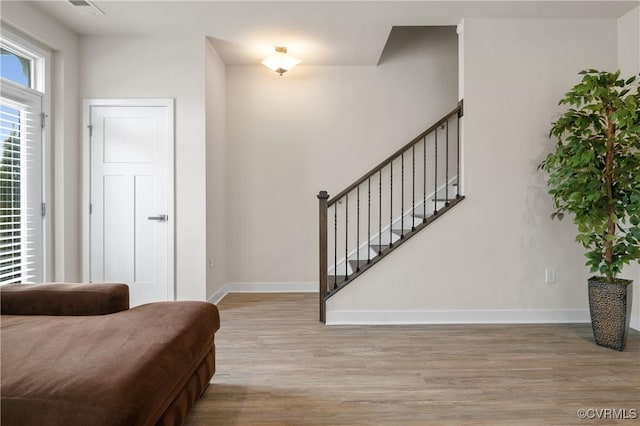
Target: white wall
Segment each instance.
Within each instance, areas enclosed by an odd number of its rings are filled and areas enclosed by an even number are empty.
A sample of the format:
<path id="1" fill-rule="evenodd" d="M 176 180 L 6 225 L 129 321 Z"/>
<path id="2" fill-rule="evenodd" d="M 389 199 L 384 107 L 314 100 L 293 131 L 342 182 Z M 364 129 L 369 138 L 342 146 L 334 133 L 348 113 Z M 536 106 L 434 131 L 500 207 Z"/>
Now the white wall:
<path id="1" fill-rule="evenodd" d="M 153 37 L 117 36 L 90 36 L 81 38 L 81 98 L 175 98 L 175 112 L 176 256 L 176 294 L 178 300 L 191 299 L 206 300 L 206 204 L 205 87 L 205 37 L 192 36 L 166 35 Z"/>
<path id="2" fill-rule="evenodd" d="M 79 41 L 76 34 L 41 12 L 41 10 L 26 2 L 2 2 L 2 24 L 13 27 L 52 51 L 52 106 L 51 123 L 53 123 L 53 159 L 54 163 L 53 188 L 53 206 L 48 209 L 53 215 L 54 252 L 53 257 L 53 281 L 79 281 L 81 277 L 80 244 L 80 168 L 79 115 Z"/>
<path id="3" fill-rule="evenodd" d="M 640 5 L 617 20 L 617 33 L 618 37 L 617 41 L 618 55 L 618 66 L 624 75 L 628 76 L 640 73 Z"/>
<path id="4" fill-rule="evenodd" d="M 207 249 L 207 280 L 206 293 L 208 298 L 220 291 L 227 281 L 227 251 L 226 246 L 227 222 L 226 209 L 227 211 L 226 190 L 227 183 L 226 174 L 227 170 L 226 145 L 226 67 L 208 39 L 205 44 L 206 54 L 206 67 L 205 71 L 206 87 L 206 155 L 207 233 L 206 241 Z"/>
<path id="5" fill-rule="evenodd" d="M 300 66 L 281 77 L 262 66 L 232 66 L 227 68 L 228 160 L 228 278 L 230 282 L 317 282 L 318 191 L 325 190 L 335 195 L 393 152 L 419 134 L 457 104 L 457 40 L 454 27 L 444 32 L 432 32 L 431 42 L 418 44 L 406 49 L 393 49 L 378 67 L 322 67 Z"/>
<path id="6" fill-rule="evenodd" d="M 618 19 L 617 25 L 618 47 L 618 67 L 621 71 L 623 76 L 628 77 L 632 75 L 638 75 L 640 72 L 640 7 L 638 7 Z M 640 330 L 640 266 L 637 262 L 625 268 L 621 276 L 628 279 L 634 280 L 634 301 L 632 305 L 633 309 L 631 322 L 633 327 Z"/>
<path id="7" fill-rule="evenodd" d="M 328 321 L 358 320 L 379 322 L 410 321 L 420 322 L 531 321 L 565 321 L 588 320 L 586 280 L 589 276 L 582 250 L 574 241 L 576 227 L 568 220 L 560 222 L 549 220 L 552 206 L 543 174 L 535 169 L 554 144 L 548 137 L 550 125 L 560 111 L 556 103 L 568 89 L 579 80 L 578 71 L 585 68 L 616 69 L 616 22 L 612 20 L 496 20 L 464 19 L 464 68 L 465 114 L 464 119 L 465 201 L 368 272 L 328 301 Z M 557 270 L 557 284 L 544 283 L 546 266 Z"/>

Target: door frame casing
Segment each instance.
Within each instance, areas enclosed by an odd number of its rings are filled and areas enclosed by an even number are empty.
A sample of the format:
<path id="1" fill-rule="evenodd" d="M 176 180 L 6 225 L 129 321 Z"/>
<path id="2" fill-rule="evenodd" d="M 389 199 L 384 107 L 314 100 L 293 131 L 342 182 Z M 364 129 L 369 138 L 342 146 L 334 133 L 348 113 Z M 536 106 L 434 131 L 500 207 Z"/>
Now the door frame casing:
<path id="1" fill-rule="evenodd" d="M 133 98 L 129 99 L 83 99 L 82 136 L 82 260 L 82 278 L 84 282 L 90 282 L 91 274 L 91 218 L 90 214 L 91 194 L 91 150 L 90 135 L 91 107 L 167 107 L 167 138 L 169 145 L 167 163 L 167 186 L 168 190 L 167 197 L 167 212 L 168 218 L 166 223 L 168 227 L 167 240 L 168 251 L 167 256 L 168 261 L 167 268 L 167 285 L 168 289 L 167 300 L 176 300 L 176 283 L 175 266 L 176 260 L 175 249 L 175 133 L 174 98 Z"/>

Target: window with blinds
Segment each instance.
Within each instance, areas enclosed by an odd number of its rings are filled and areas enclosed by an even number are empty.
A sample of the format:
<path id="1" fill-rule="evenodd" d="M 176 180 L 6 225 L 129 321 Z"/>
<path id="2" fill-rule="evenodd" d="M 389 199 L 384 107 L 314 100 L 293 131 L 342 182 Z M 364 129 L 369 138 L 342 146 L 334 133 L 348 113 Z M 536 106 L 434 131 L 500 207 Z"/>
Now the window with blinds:
<path id="1" fill-rule="evenodd" d="M 44 57 L 41 49 L 24 39 L 0 27 L 0 284 L 42 282 L 45 275 L 44 246 L 43 189 L 43 132 L 41 121 L 45 85 L 44 74 Z"/>
<path id="2" fill-rule="evenodd" d="M 22 102 L 4 96 L 0 97 L 0 141 L 1 146 L 0 173 L 0 283 L 4 284 L 20 282 L 37 282 L 41 277 L 42 250 L 41 246 L 42 218 L 39 207 L 41 198 L 40 147 L 40 130 L 37 120 L 39 116 L 39 98 L 33 94 L 30 99 L 23 99 Z"/>

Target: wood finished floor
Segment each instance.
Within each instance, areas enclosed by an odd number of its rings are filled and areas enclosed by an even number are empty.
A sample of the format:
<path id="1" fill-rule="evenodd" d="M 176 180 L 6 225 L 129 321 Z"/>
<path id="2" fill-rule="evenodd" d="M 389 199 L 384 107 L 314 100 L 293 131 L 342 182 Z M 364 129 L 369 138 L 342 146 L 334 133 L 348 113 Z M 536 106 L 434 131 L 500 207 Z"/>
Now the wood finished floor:
<path id="1" fill-rule="evenodd" d="M 217 370 L 211 385 L 187 418 L 186 425 L 420 425 L 443 424 L 530 425 L 569 425 L 640 424 L 640 333 L 632 330 L 625 353 L 595 346 L 589 324 L 513 325 L 346 326 L 324 326 L 317 322 L 317 294 L 230 294 L 219 304 L 222 328 L 216 335 Z M 629 418 L 635 409 L 639 418 L 618 420 L 607 419 L 581 420 L 576 414 L 581 409 L 625 409 Z"/>

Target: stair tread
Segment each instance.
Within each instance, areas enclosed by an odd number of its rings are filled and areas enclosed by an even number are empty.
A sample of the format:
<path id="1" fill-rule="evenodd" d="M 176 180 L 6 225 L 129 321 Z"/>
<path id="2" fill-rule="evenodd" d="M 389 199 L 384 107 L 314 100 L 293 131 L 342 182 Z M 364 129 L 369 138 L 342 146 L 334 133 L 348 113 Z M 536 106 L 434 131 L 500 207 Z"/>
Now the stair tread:
<path id="1" fill-rule="evenodd" d="M 392 232 L 399 236 L 408 234 L 409 233 L 413 232 L 414 231 L 410 228 L 403 228 L 405 229 L 398 228 L 394 228 L 393 227 Z"/>
<path id="2" fill-rule="evenodd" d="M 336 285 L 334 284 L 340 285 L 340 284 L 345 282 L 347 279 L 344 275 L 338 275 L 337 277 L 334 275 L 328 275 L 328 282 L 332 285 Z"/>
<path id="3" fill-rule="evenodd" d="M 384 244 L 380 245 L 376 244 L 372 244 L 371 247 L 374 251 L 378 252 L 378 253 L 385 250 L 389 248 L 389 244 Z"/>
<path id="4" fill-rule="evenodd" d="M 368 263 L 366 259 L 362 260 L 362 259 L 358 261 L 356 260 L 349 260 L 352 272 L 353 273 L 359 272 L 360 268 L 364 266 Z"/>
<path id="5" fill-rule="evenodd" d="M 412 215 L 416 218 L 425 219 L 425 218 L 429 218 L 433 216 L 433 211 L 427 211 L 426 215 L 423 213 L 415 213 Z"/>

